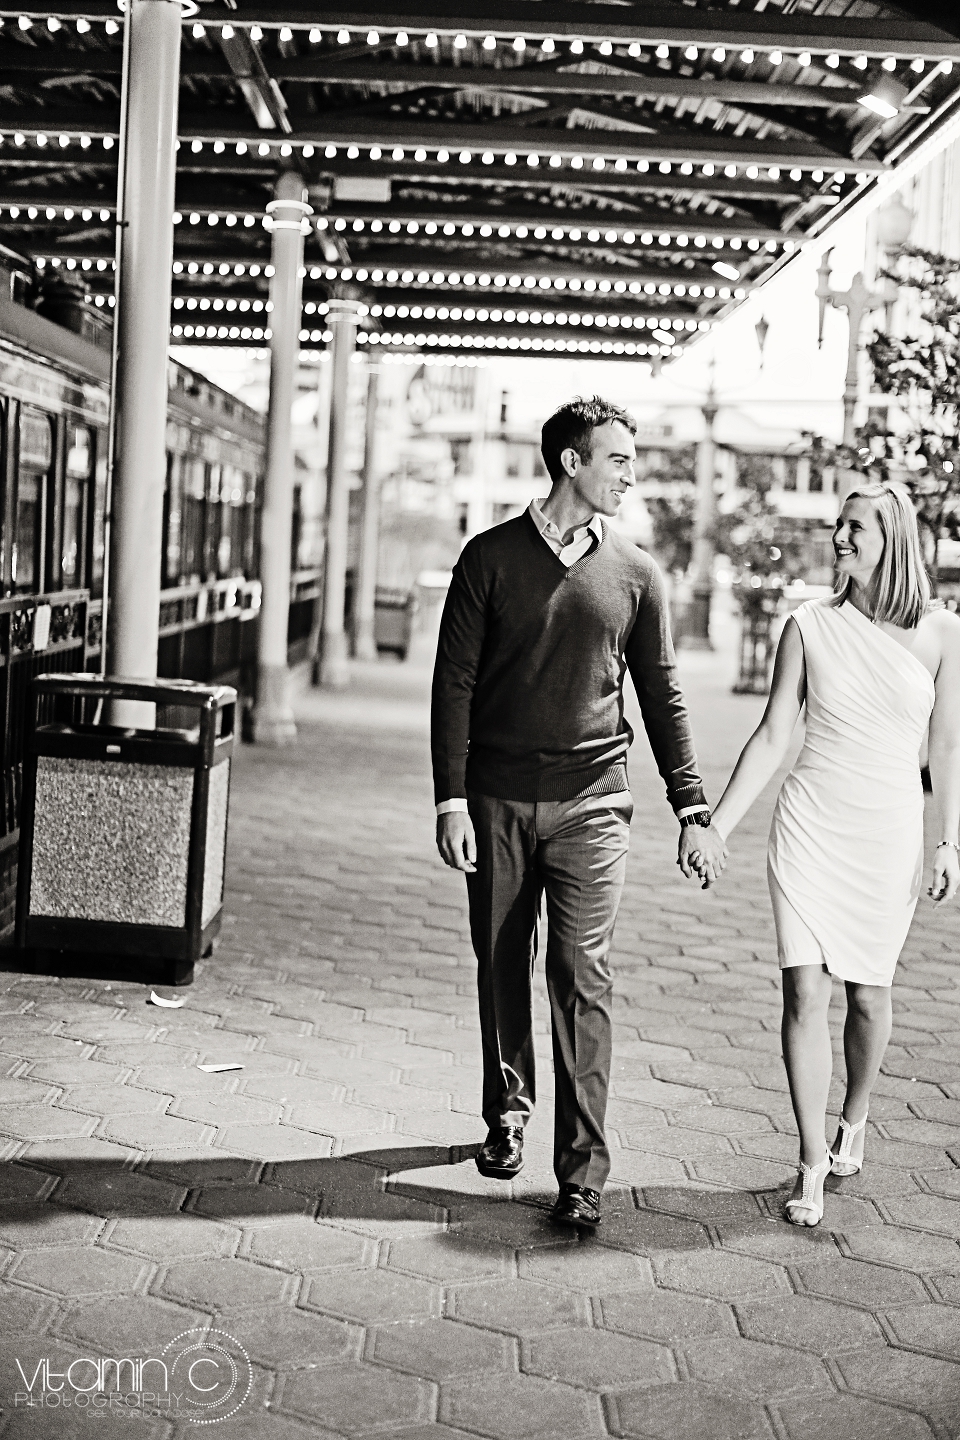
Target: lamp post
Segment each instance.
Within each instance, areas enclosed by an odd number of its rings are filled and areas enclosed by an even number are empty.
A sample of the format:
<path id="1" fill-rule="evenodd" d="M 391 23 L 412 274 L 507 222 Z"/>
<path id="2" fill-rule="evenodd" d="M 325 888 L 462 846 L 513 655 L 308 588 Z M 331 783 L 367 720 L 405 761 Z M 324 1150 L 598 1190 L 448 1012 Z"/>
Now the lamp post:
<path id="1" fill-rule="evenodd" d="M 684 647 L 695 649 L 712 649 L 709 627 L 713 580 L 714 539 L 713 534 L 716 517 L 716 491 L 715 484 L 716 452 L 714 424 L 719 407 L 715 389 L 715 360 L 711 360 L 708 390 L 701 408 L 704 420 L 704 434 L 697 446 L 695 510 L 693 528 L 693 548 L 691 568 L 691 597 L 684 621 L 681 642 Z"/>
<path id="2" fill-rule="evenodd" d="M 897 286 L 893 280 L 885 279 L 874 289 L 868 287 L 860 270 L 855 274 L 848 290 L 840 291 L 830 288 L 832 248 L 825 252 L 818 274 L 817 296 L 819 303 L 818 346 L 822 346 L 826 305 L 847 310 L 849 327 L 848 353 L 843 402 L 844 407 L 843 446 L 850 447 L 854 442 L 854 414 L 859 394 L 859 368 L 860 334 L 864 320 L 872 311 L 884 307 L 890 309 L 897 297 Z M 878 239 L 888 261 L 904 245 L 909 235 L 913 216 L 898 195 L 878 212 Z"/>

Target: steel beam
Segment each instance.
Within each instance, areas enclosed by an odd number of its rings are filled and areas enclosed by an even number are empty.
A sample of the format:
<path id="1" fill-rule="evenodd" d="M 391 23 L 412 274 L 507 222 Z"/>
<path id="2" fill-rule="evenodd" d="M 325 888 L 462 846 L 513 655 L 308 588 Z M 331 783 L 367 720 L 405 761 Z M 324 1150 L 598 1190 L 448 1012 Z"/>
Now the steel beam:
<path id="1" fill-rule="evenodd" d="M 535 6 L 519 10 L 513 0 L 490 0 L 451 8 L 445 0 L 418 0 L 417 6 L 393 6 L 387 15 L 378 0 L 350 4 L 325 14 L 320 4 L 300 5 L 270 2 L 242 4 L 218 21 L 238 25 L 257 23 L 266 26 L 360 30 L 375 26 L 453 35 L 457 33 L 538 39 L 544 37 L 685 45 L 743 47 L 766 49 L 798 48 L 869 55 L 960 59 L 960 37 L 945 28 L 918 20 L 734 10 L 693 10 L 683 5 L 649 4 L 642 9 L 608 4 L 552 4 L 541 21 Z M 32 0 L 24 5 L 0 7 L 0 15 L 14 19 L 21 14 L 43 17 L 105 19 L 117 16 L 113 0 L 55 0 L 49 5 Z"/>

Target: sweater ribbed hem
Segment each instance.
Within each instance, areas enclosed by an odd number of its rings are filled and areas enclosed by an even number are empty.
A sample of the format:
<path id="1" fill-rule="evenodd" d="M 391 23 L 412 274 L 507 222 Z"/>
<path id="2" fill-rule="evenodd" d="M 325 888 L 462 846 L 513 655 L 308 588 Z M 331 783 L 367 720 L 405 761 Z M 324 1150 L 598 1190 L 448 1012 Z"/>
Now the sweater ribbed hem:
<path id="1" fill-rule="evenodd" d="M 628 789 L 627 769 L 623 762 L 616 762 L 591 781 L 587 780 L 583 772 L 566 772 L 516 776 L 473 775 L 468 777 L 468 789 L 491 798 L 507 801 L 535 803 L 563 802 L 580 798 L 618 793 Z"/>

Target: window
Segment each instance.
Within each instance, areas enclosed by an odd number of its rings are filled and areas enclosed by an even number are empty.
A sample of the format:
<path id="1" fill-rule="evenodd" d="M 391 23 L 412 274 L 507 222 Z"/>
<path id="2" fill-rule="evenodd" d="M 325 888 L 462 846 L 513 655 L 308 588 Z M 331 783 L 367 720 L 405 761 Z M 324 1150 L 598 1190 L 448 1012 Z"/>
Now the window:
<path id="1" fill-rule="evenodd" d="M 83 584 L 83 538 L 90 480 L 94 461 L 93 436 L 88 427 L 70 424 L 67 431 L 67 445 L 59 560 L 59 579 L 63 589 L 80 588 Z"/>
<path id="2" fill-rule="evenodd" d="M 12 567 L 13 586 L 18 592 L 39 593 L 43 583 L 41 556 L 42 552 L 45 488 L 52 466 L 53 454 L 53 433 L 51 417 L 23 406 L 20 415 Z"/>

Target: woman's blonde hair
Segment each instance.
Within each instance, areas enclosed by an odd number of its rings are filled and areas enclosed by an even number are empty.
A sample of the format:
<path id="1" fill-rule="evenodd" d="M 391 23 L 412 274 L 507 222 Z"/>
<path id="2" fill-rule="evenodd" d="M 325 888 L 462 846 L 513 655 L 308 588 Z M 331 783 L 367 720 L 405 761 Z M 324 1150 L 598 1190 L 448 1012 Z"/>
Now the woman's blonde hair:
<path id="1" fill-rule="evenodd" d="M 888 622 L 906 629 L 915 629 L 931 605 L 931 589 L 924 561 L 915 511 L 908 493 L 901 485 L 883 481 L 866 481 L 849 492 L 844 500 L 863 499 L 872 503 L 883 536 L 884 548 L 870 587 L 870 598 L 874 620 Z M 848 598 L 853 583 L 851 577 L 841 577 L 836 590 L 842 601 Z"/>

